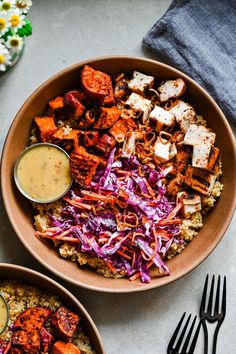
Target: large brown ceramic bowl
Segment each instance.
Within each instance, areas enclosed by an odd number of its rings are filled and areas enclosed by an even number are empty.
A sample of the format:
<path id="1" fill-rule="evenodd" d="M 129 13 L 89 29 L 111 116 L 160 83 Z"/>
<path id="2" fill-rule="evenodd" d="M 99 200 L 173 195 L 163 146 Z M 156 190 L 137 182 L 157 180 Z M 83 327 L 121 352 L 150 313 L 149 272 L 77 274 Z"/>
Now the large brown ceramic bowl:
<path id="1" fill-rule="evenodd" d="M 51 293 L 57 295 L 63 303 L 71 309 L 78 313 L 81 318 L 81 324 L 85 333 L 89 338 L 91 342 L 93 348 L 97 354 L 105 354 L 105 350 L 100 336 L 98 331 L 92 319 L 86 310 L 78 300 L 67 290 L 62 286 L 53 280 L 46 276 L 30 269 L 16 265 L 12 264 L 0 263 L 0 280 L 19 280 L 29 285 L 32 285 Z"/>
<path id="2" fill-rule="evenodd" d="M 60 72 L 41 85 L 28 99 L 17 114 L 8 134 L 3 151 L 1 177 L 2 189 L 5 206 L 10 220 L 18 236 L 25 246 L 37 260 L 57 275 L 70 282 L 79 286 L 93 290 L 116 293 L 141 291 L 161 286 L 172 282 L 195 268 L 212 252 L 223 236 L 229 224 L 234 212 L 236 200 L 236 154 L 234 138 L 229 125 L 223 113 L 211 97 L 193 80 L 176 69 L 156 61 L 141 58 L 129 57 L 104 57 L 85 61 L 70 67 Z M 107 279 L 87 269 L 80 269 L 76 264 L 59 257 L 57 251 L 50 245 L 34 237 L 33 218 L 33 211 L 30 204 L 18 191 L 14 183 L 13 176 L 14 163 L 21 152 L 28 144 L 33 117 L 43 114 L 49 100 L 68 91 L 77 87 L 79 81 L 81 69 L 86 63 L 113 76 L 122 72 L 132 72 L 134 69 L 156 77 L 160 80 L 179 77 L 183 77 L 187 85 L 187 93 L 186 100 L 192 104 L 198 113 L 203 115 L 217 136 L 216 143 L 220 148 L 223 162 L 223 177 L 224 189 L 221 197 L 212 211 L 207 215 L 203 228 L 197 236 L 186 248 L 182 253 L 168 262 L 171 274 L 170 276 L 159 278 L 154 268 L 151 273 L 152 281 L 148 284 L 141 284 L 139 280 L 131 282 L 127 279 Z"/>

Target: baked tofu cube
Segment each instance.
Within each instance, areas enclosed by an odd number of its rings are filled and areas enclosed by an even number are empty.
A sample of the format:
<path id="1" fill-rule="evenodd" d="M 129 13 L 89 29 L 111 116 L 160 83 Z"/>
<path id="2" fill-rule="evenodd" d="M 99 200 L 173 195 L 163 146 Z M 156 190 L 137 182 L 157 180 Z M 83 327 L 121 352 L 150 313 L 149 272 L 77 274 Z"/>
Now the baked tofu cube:
<path id="1" fill-rule="evenodd" d="M 133 72 L 133 76 L 132 78 L 128 83 L 129 88 L 134 92 L 140 94 L 144 93 L 146 89 L 151 88 L 154 86 L 154 77 L 152 76 L 148 76 L 144 74 L 137 71 L 135 71 Z"/>
<path id="2" fill-rule="evenodd" d="M 185 179 L 184 181 L 187 185 L 196 190 L 202 194 L 208 197 L 211 193 L 216 179 L 216 175 L 213 174 L 202 169 L 191 166 L 189 166 L 185 174 Z"/>
<path id="3" fill-rule="evenodd" d="M 183 204 L 182 211 L 184 216 L 188 218 L 189 217 L 194 213 L 201 210 L 201 198 L 200 196 L 196 194 L 192 194 L 187 192 L 179 192 L 177 196 L 179 202 Z"/>
<path id="4" fill-rule="evenodd" d="M 184 80 L 181 78 L 179 78 L 175 80 L 169 80 L 167 81 L 158 88 L 158 89 L 160 93 L 160 101 L 163 102 L 164 102 L 171 98 L 175 98 L 179 97 L 185 92 L 186 88 L 186 86 Z"/>
<path id="5" fill-rule="evenodd" d="M 177 154 L 177 150 L 175 144 L 165 139 L 162 139 L 158 138 L 155 144 L 154 149 L 155 155 L 156 155 L 158 160 L 163 163 L 171 159 Z"/>
<path id="6" fill-rule="evenodd" d="M 151 100 L 149 100 L 138 94 L 134 93 L 132 93 L 124 104 L 132 108 L 137 111 L 141 111 L 142 113 L 142 117 L 144 123 L 147 119 L 151 110 L 151 106 L 152 106 Z"/>
<path id="7" fill-rule="evenodd" d="M 219 155 L 219 150 L 218 148 L 211 145 L 206 144 L 204 145 L 195 145 L 193 149 L 192 164 L 192 166 L 211 170 L 212 169 L 213 169 Z"/>
<path id="8" fill-rule="evenodd" d="M 186 134 L 184 138 L 184 144 L 189 145 L 195 146 L 196 145 L 214 145 L 216 134 L 212 132 L 207 128 L 203 126 L 199 126 L 195 124 L 190 124 L 187 130 Z"/>
<path id="9" fill-rule="evenodd" d="M 157 106 L 155 106 L 155 107 L 151 112 L 149 117 L 150 119 L 150 123 L 157 132 L 158 132 L 164 129 L 165 130 L 174 126 L 175 122 L 175 118 L 173 114 L 167 111 L 161 107 Z"/>
<path id="10" fill-rule="evenodd" d="M 180 127 L 182 131 L 186 132 L 190 124 L 192 124 L 196 122 L 196 114 L 192 106 L 180 100 L 176 100 L 175 105 L 168 111 L 171 113 L 175 116 L 176 120 Z"/>

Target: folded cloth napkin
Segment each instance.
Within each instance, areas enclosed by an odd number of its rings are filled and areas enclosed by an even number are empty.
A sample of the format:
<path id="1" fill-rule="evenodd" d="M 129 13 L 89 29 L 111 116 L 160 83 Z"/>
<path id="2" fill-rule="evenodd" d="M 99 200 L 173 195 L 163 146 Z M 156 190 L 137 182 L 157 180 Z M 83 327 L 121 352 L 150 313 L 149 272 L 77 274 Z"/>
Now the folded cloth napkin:
<path id="1" fill-rule="evenodd" d="M 142 43 L 154 51 L 158 59 L 181 70 L 193 78 L 209 92 L 219 105 L 226 115 L 229 118 L 236 122 L 236 0 L 174 0 L 171 4 L 168 10 L 161 19 L 157 21 L 144 38 Z"/>

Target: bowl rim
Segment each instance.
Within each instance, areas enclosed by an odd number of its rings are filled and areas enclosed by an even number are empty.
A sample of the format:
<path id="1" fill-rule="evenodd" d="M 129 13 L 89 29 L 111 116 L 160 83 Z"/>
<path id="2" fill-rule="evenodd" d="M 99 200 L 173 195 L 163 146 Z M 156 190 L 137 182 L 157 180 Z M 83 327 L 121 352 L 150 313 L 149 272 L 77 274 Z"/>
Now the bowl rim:
<path id="1" fill-rule="evenodd" d="M 62 279 L 76 286 L 94 291 L 108 293 L 131 293 L 145 291 L 169 284 L 183 277 L 200 265 L 213 251 L 221 240 L 227 229 L 234 214 L 236 206 L 236 180 L 234 181 L 235 187 L 232 191 L 234 198 L 230 211 L 227 216 L 223 221 L 221 229 L 214 243 L 212 243 L 197 259 L 194 259 L 191 266 L 186 270 L 180 270 L 177 275 L 165 277 L 161 284 L 157 284 L 151 281 L 151 282 L 142 287 L 138 286 L 134 288 L 124 287 L 121 288 L 99 287 L 99 285 L 89 285 L 83 282 L 78 281 L 61 273 L 57 270 L 52 268 L 33 251 L 21 235 L 18 229 L 5 192 L 4 175 L 4 167 L 7 159 L 5 152 L 15 124 L 17 124 L 18 118 L 25 107 L 41 90 L 56 79 L 67 74 L 75 69 L 83 66 L 87 64 L 91 65 L 95 62 L 119 59 L 128 60 L 141 61 L 152 64 L 161 66 L 171 71 L 175 74 L 180 76 L 188 81 L 200 91 L 215 108 L 218 112 L 230 137 L 230 142 L 233 147 L 232 153 L 235 161 L 236 161 L 236 146 L 234 136 L 230 125 L 220 107 L 205 89 L 188 75 L 173 67 L 159 61 L 142 57 L 127 55 L 106 55 L 87 59 L 71 65 L 61 70 L 50 77 L 34 90 L 32 94 L 28 97 L 16 114 L 10 126 L 5 139 L 1 160 L 1 182 L 3 201 L 8 217 L 13 228 L 19 238 L 25 247 L 33 257 L 47 269 Z"/>
<path id="2" fill-rule="evenodd" d="M 0 262 L 0 269 L 5 269 L 10 272 L 8 272 L 9 276 L 6 276 L 6 279 L 8 278 L 11 279 L 11 270 L 15 270 L 25 272 L 32 275 L 32 276 L 36 278 L 40 278 L 50 284 L 61 290 L 62 293 L 65 293 L 68 298 L 74 303 L 78 306 L 79 312 L 87 319 L 91 326 L 96 336 L 97 341 L 103 353 L 105 354 L 105 348 L 100 334 L 92 318 L 88 312 L 79 300 L 73 294 L 73 293 L 68 290 L 62 285 L 56 281 L 44 274 L 30 268 L 11 263 L 4 263 Z M 0 278 L 0 280 L 5 278 Z M 24 282 L 24 280 L 21 281 Z M 29 283 L 31 283 L 30 280 Z"/>

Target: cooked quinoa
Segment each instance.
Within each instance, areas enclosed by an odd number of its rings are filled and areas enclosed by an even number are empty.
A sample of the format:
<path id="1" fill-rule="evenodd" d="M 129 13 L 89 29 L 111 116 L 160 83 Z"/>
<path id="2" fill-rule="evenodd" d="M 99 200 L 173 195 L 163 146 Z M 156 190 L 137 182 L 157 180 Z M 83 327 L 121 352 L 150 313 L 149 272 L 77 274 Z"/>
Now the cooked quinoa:
<path id="1" fill-rule="evenodd" d="M 63 304 L 60 300 L 57 295 L 52 294 L 40 289 L 34 286 L 28 285 L 20 281 L 12 280 L 0 280 L 0 291 L 3 295 L 7 302 L 9 308 L 10 318 L 8 326 L 5 332 L 0 335 L 0 340 L 10 340 L 12 333 L 10 329 L 12 324 L 15 322 L 17 315 L 21 313 L 27 309 L 36 306 L 40 306 L 48 308 L 54 312 Z M 91 347 L 90 341 L 83 331 L 82 326 L 79 324 L 76 331 L 71 340 L 72 343 L 76 345 L 80 349 L 82 354 L 95 354 Z M 46 322 L 45 328 L 50 328 Z"/>

